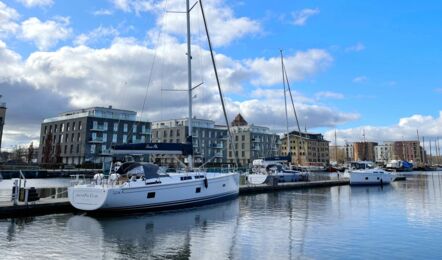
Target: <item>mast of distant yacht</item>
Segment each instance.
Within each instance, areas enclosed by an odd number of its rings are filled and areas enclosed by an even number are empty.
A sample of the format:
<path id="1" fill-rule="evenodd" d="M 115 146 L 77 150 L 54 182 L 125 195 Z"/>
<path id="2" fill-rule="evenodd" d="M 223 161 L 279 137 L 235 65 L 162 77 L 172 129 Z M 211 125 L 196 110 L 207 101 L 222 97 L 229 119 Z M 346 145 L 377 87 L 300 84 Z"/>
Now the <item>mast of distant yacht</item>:
<path id="1" fill-rule="evenodd" d="M 281 60 L 282 75 L 284 94 L 284 101 L 285 107 L 284 105 L 285 111 L 286 122 L 287 140 L 287 153 L 289 157 L 290 155 L 290 162 L 292 158 L 291 155 L 291 151 L 290 136 L 288 118 L 287 104 L 286 91 L 286 83 L 284 71 L 284 67 L 282 50 L 280 50 Z"/>

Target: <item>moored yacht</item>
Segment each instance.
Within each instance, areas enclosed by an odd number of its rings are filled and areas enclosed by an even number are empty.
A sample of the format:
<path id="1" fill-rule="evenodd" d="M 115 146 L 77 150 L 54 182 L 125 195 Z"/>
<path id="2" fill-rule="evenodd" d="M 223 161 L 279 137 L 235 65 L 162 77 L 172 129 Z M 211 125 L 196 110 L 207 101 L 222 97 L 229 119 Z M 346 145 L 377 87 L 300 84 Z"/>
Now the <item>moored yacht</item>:
<path id="1" fill-rule="evenodd" d="M 211 203 L 233 198 L 239 195 L 239 172 L 232 172 L 226 173 L 201 171 L 193 168 L 192 121 L 192 92 L 195 87 L 192 85 L 191 70 L 190 18 L 190 11 L 189 0 L 186 4 L 187 26 L 187 60 L 188 76 L 187 80 L 188 94 L 188 132 L 187 143 L 144 143 L 117 145 L 110 150 L 111 155 L 138 155 L 149 154 L 172 155 L 183 164 L 177 156 L 187 156 L 187 164 L 185 172 L 170 174 L 160 173 L 159 166 L 149 163 L 126 163 L 120 166 L 118 170 L 110 173 L 108 179 L 102 174 L 96 174 L 92 183 L 86 184 L 78 184 L 68 189 L 68 195 L 70 202 L 75 208 L 86 211 L 111 211 L 122 212 L 130 210 L 156 210 L 185 207 Z M 214 57 L 206 25 L 206 32 L 210 50 L 221 101 L 230 139 L 230 131 L 222 93 L 216 69 Z M 205 26 L 206 21 L 202 4 L 199 1 Z"/>
<path id="2" fill-rule="evenodd" d="M 349 168 L 345 171 L 344 176 L 350 178 L 350 185 L 379 185 L 388 184 L 394 180 L 393 174 L 375 166 L 374 162 L 364 161 L 358 161 L 354 162 L 351 162 Z"/>
<path id="3" fill-rule="evenodd" d="M 95 175 L 94 180 L 89 184 L 79 184 L 68 189 L 68 195 L 70 202 L 75 208 L 86 211 L 114 211 L 143 210 L 159 210 L 202 205 L 234 198 L 238 195 L 239 187 L 239 174 L 234 172 L 230 173 L 192 172 L 188 172 L 168 174 L 159 172 L 159 168 L 156 164 L 146 163 L 129 162 L 124 164 L 114 173 L 110 174 L 109 178 L 105 178 L 99 174 Z"/>
<path id="4" fill-rule="evenodd" d="M 308 180 L 308 176 L 306 172 L 303 172 L 295 170 L 291 170 L 285 163 L 290 160 L 290 156 L 285 157 L 276 157 L 253 160 L 252 165 L 252 174 L 247 175 L 247 181 L 251 184 L 262 184 L 271 182 L 273 177 L 279 182 L 289 182 L 304 181 Z"/>

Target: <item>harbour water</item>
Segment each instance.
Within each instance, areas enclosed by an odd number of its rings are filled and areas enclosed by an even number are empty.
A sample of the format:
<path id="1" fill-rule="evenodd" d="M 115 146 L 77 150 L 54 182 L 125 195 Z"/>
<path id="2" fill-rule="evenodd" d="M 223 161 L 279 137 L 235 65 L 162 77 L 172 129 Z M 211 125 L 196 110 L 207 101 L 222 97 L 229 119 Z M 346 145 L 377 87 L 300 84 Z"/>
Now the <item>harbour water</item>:
<path id="1" fill-rule="evenodd" d="M 104 218 L 84 215 L 64 214 L 48 215 L 29 218 L 0 220 L 0 245 L 2 259 L 60 259 L 386 259 L 442 259 L 440 244 L 442 240 L 442 172 L 414 172 L 407 175 L 407 181 L 396 182 L 391 185 L 382 187 L 359 187 L 341 186 L 242 196 L 233 201 L 192 209 Z"/>

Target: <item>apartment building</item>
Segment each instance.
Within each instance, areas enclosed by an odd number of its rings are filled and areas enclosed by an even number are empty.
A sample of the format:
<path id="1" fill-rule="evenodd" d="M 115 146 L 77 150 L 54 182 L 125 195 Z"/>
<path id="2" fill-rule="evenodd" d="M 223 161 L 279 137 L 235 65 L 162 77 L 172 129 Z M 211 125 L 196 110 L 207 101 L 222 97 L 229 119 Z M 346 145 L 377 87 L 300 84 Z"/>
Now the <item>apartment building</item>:
<path id="1" fill-rule="evenodd" d="M 322 134 L 309 133 L 296 131 L 292 131 L 289 135 L 290 143 L 290 148 L 292 159 L 292 163 L 305 166 L 323 166 L 328 165 L 330 160 L 329 141 L 325 140 Z M 281 155 L 288 155 L 287 135 L 286 133 L 281 139 Z"/>
<path id="2" fill-rule="evenodd" d="M 382 144 L 378 144 L 378 145 L 374 147 L 375 155 L 375 162 L 383 164 L 389 163 L 388 162 L 393 159 L 393 142 L 385 142 Z"/>
<path id="3" fill-rule="evenodd" d="M 210 120 L 192 118 L 192 138 L 194 157 L 194 163 L 199 164 L 207 163 L 207 164 L 220 166 L 227 162 L 226 151 L 227 129 L 225 126 L 216 125 L 214 121 Z M 178 119 L 159 121 L 152 122 L 152 142 L 181 143 L 186 143 L 189 135 L 188 128 L 189 121 L 188 118 Z M 176 165 L 176 159 L 169 156 L 153 156 L 152 158 L 162 164 L 167 164 Z M 182 158 L 186 163 L 186 158 Z"/>
<path id="4" fill-rule="evenodd" d="M 420 142 L 416 140 L 417 141 L 397 141 L 393 142 L 392 147 L 392 159 L 399 160 L 403 160 L 416 163 L 423 163 L 424 152 L 422 148 L 420 146 Z"/>
<path id="5" fill-rule="evenodd" d="M 149 142 L 151 134 L 150 129 L 151 124 L 149 122 L 136 120 L 136 112 L 127 110 L 115 109 L 110 106 L 108 108 L 102 107 L 94 107 L 76 110 L 63 113 L 56 117 L 44 119 L 41 128 L 39 154 L 39 163 L 53 163 L 80 164 L 87 162 L 101 163 L 109 154 L 109 150 L 113 144 L 140 143 Z"/>
<path id="6" fill-rule="evenodd" d="M 359 161 L 375 161 L 375 147 L 379 144 L 375 142 L 354 142 L 353 145 L 353 151 L 354 155 L 353 156 L 354 160 Z"/>
<path id="7" fill-rule="evenodd" d="M 227 140 L 228 144 L 227 149 L 227 158 L 229 163 L 233 164 L 235 162 L 234 149 L 236 152 L 239 166 L 248 167 L 254 159 L 274 156 L 278 155 L 279 141 L 279 136 L 276 134 L 271 132 L 268 127 L 258 126 L 248 123 L 239 113 L 231 123 L 232 138 L 234 147 L 230 146 L 230 140 Z"/>

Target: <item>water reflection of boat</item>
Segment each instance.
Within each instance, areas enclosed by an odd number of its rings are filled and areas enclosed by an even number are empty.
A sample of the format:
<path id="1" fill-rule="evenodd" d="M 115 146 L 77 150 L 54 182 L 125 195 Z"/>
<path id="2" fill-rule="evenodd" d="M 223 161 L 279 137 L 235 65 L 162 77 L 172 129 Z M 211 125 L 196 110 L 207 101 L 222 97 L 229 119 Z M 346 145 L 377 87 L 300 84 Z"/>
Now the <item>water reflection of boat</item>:
<path id="1" fill-rule="evenodd" d="M 148 258 L 162 258 L 169 259 L 179 256 L 184 259 L 190 258 L 207 259 L 229 258 L 234 241 L 237 218 L 239 217 L 239 200 L 233 200 L 218 204 L 184 210 L 163 212 L 159 214 L 149 214 L 118 217 L 95 218 L 90 216 L 76 215 L 71 217 L 66 224 L 69 232 L 86 234 L 96 240 L 96 244 L 103 248 L 107 256 L 115 254 L 120 257 L 135 259 Z"/>

